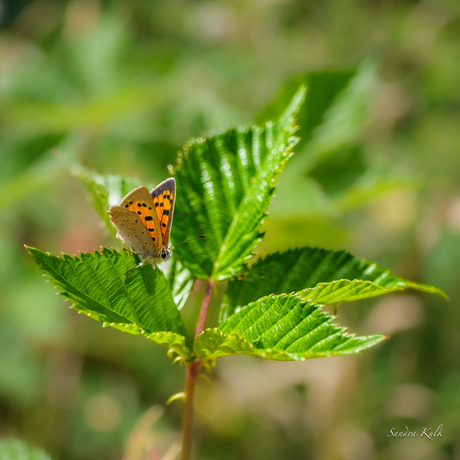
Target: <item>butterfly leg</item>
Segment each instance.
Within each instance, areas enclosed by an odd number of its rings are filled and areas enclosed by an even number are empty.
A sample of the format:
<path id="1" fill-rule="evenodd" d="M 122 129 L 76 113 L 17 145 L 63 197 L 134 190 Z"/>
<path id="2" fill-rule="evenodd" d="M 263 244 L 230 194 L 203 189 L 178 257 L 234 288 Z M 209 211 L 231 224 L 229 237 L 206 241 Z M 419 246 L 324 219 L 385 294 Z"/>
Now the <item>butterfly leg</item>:
<path id="1" fill-rule="evenodd" d="M 142 267 L 146 264 L 149 263 L 148 260 L 145 260 L 143 261 L 134 267 L 128 270 L 125 274 L 126 275 L 131 272 L 137 269 Z M 153 266 L 155 270 L 155 265 L 153 265 Z"/>

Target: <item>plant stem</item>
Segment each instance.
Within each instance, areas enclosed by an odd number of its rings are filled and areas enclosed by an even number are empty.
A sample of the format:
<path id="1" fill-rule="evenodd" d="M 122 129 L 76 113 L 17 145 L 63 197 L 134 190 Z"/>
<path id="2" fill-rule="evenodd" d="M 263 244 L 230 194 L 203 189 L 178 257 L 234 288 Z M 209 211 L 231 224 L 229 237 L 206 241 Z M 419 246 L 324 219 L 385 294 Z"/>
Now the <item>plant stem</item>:
<path id="1" fill-rule="evenodd" d="M 194 410 L 193 400 L 196 381 L 196 378 L 199 372 L 200 364 L 200 360 L 197 359 L 192 362 L 187 364 L 186 377 L 185 400 L 182 427 L 182 443 L 181 460 L 188 460 L 190 456 L 192 437 L 192 425 Z"/>
<path id="2" fill-rule="evenodd" d="M 204 330 L 207 314 L 209 307 L 213 289 L 214 285 L 214 282 L 210 280 L 207 285 L 207 290 L 203 299 L 200 311 L 199 319 L 197 325 L 195 335 L 195 340 L 200 333 Z"/>
<path id="3" fill-rule="evenodd" d="M 194 406 L 193 402 L 196 382 L 201 366 L 201 359 L 196 359 L 190 363 L 187 363 L 184 407 L 182 429 L 182 445 L 181 460 L 188 460 L 190 456 L 192 439 L 192 425 L 194 413 Z M 214 285 L 214 281 L 209 281 L 207 285 L 207 289 L 201 306 L 199 318 L 196 329 L 195 340 L 204 329 Z"/>

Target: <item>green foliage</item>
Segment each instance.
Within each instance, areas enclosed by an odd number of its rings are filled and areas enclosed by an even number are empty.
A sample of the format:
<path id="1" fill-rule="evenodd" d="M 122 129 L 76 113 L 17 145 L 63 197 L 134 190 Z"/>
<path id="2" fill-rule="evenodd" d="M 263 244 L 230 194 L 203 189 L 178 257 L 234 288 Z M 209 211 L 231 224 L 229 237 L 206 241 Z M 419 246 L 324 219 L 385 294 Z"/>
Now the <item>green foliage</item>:
<path id="1" fill-rule="evenodd" d="M 18 440 L 0 440 L 0 458 L 3 460 L 51 460 L 51 457 L 37 449 L 33 448 L 29 446 L 23 442 Z"/>
<path id="2" fill-rule="evenodd" d="M 226 318 L 233 313 L 236 307 L 245 305 L 261 297 L 271 294 L 298 292 L 301 296 L 323 304 L 336 304 L 375 296 L 406 289 L 414 289 L 440 295 L 446 297 L 444 293 L 438 288 L 408 281 L 393 275 L 387 270 L 380 268 L 375 264 L 355 257 L 344 251 L 333 251 L 316 248 L 302 248 L 279 253 L 272 254 L 250 266 L 245 266 L 241 276 L 230 281 L 226 293 L 226 299 L 222 317 Z"/>
<path id="3" fill-rule="evenodd" d="M 304 88 L 294 96 L 291 104 L 278 121 L 268 122 L 262 127 L 255 126 L 248 129 L 233 129 L 219 135 L 193 141 L 186 145 L 173 170 L 178 183 L 176 223 L 173 229 L 174 241 L 182 241 L 194 234 L 207 233 L 207 241 L 205 245 L 198 241 L 176 249 L 181 261 L 197 278 L 223 281 L 239 272 L 245 260 L 252 257 L 255 248 L 262 239 L 259 230 L 274 191 L 275 180 L 286 163 L 297 140 L 293 135 L 295 129 L 295 118 L 304 100 Z"/>
<path id="4" fill-rule="evenodd" d="M 183 360 L 192 360 L 196 358 L 212 360 L 221 355 L 242 353 L 280 360 L 302 360 L 317 357 L 353 353 L 378 343 L 384 336 L 354 337 L 343 329 L 332 324 L 333 318 L 322 312 L 319 305 L 294 294 L 263 297 L 241 309 L 220 324 L 217 329 L 207 329 L 198 337 L 192 348 L 186 345 L 192 342 L 186 338 L 184 326 L 173 301 L 171 291 L 161 269 L 154 270 L 149 266 L 130 271 L 137 262 L 135 256 L 126 252 L 121 253 L 105 249 L 94 254 L 82 253 L 80 258 L 67 256 L 57 257 L 28 246 L 28 251 L 40 267 L 61 290 L 61 294 L 73 303 L 74 309 L 103 324 L 132 334 L 141 335 L 168 348 Z"/>
<path id="5" fill-rule="evenodd" d="M 80 179 L 91 199 L 94 207 L 96 211 L 111 232 L 115 234 L 116 230 L 110 221 L 107 211 L 112 204 L 118 204 L 125 195 L 133 189 L 140 185 L 137 181 L 127 179 L 111 175 L 101 175 L 94 172 L 90 172 L 81 167 L 74 168 L 73 173 Z M 109 204 L 109 195 L 113 201 Z"/>
<path id="6" fill-rule="evenodd" d="M 27 247 L 28 251 L 38 265 L 61 291 L 62 295 L 72 303 L 74 309 L 103 324 L 132 334 L 142 335 L 156 342 L 176 350 L 178 342 L 182 343 L 182 348 L 178 349 L 179 355 L 186 359 L 188 355 L 183 353 L 185 341 L 185 329 L 175 304 L 167 282 L 161 270 L 152 270 L 149 265 L 129 272 L 137 263 L 137 257 L 125 251 L 121 253 L 111 250 L 104 249 L 102 253 L 96 252 L 94 254 L 82 253 L 80 257 L 71 257 L 67 255 L 60 257 L 45 253 L 34 248 Z"/>
<path id="7" fill-rule="evenodd" d="M 264 297 L 244 307 L 221 324 L 217 330 L 205 330 L 196 340 L 195 349 L 197 357 L 204 358 L 241 353 L 279 360 L 302 360 L 320 357 L 355 353 L 372 346 L 383 340 L 384 336 L 378 335 L 359 337 L 346 333 L 344 328 L 338 327 L 332 323 L 334 318 L 323 312 L 319 306 L 294 294 L 283 294 Z"/>
<path id="8" fill-rule="evenodd" d="M 190 272 L 185 268 L 177 257 L 174 257 L 171 262 L 166 271 L 166 275 L 173 297 L 178 309 L 182 308 L 186 302 L 190 294 L 194 284 L 194 278 Z"/>
<path id="9" fill-rule="evenodd" d="M 460 304 L 458 197 L 460 158 L 458 150 L 459 12 L 460 2 L 336 2 L 333 9 L 327 2 L 131 2 L 59 2 L 18 0 L 2 2 L 2 57 L 0 171 L 0 272 L 2 291 L 0 298 L 0 398 L 2 431 L 35 441 L 58 459 L 121 458 L 124 443 L 132 437 L 129 432 L 152 400 L 165 400 L 184 369 L 169 366 L 161 347 L 100 326 L 68 310 L 40 276 L 27 252 L 22 250 L 25 243 L 56 254 L 95 250 L 101 244 L 119 248 L 111 234 L 104 234 L 80 183 L 67 175 L 66 165 L 75 161 L 94 171 L 140 178 L 142 184 L 160 183 L 185 139 L 250 123 L 288 76 L 318 68 L 317 86 L 308 72 L 307 110 L 324 125 L 320 98 L 332 113 L 339 98 L 355 88 L 369 110 L 353 118 L 343 117 L 341 124 L 354 125 L 344 146 L 331 129 L 322 129 L 324 139 L 338 147 L 312 154 L 316 127 L 310 137 L 304 137 L 302 112 L 298 117 L 300 141 L 279 180 L 266 223 L 267 233 L 256 253 L 266 254 L 298 247 L 345 248 L 376 261 L 408 279 L 434 284 L 450 294 L 450 306 L 440 297 L 414 293 L 381 297 L 340 309 L 339 323 L 344 316 L 351 330 L 398 331 L 390 340 L 360 359 L 328 360 L 291 367 L 252 360 L 225 361 L 243 389 L 220 380 L 201 394 L 201 402 L 224 415 L 225 420 L 213 423 L 201 438 L 200 460 L 233 457 L 241 459 L 313 458 L 317 452 L 329 451 L 331 457 L 362 451 L 362 436 L 339 436 L 344 433 L 363 433 L 379 458 L 407 458 L 407 443 L 388 438 L 384 427 L 444 422 L 443 437 L 430 445 L 433 459 L 454 456 L 460 419 L 459 376 Z M 111 396 L 123 410 L 123 424 L 101 432 L 86 419 L 87 405 L 99 394 Z M 365 56 L 374 56 L 375 69 L 369 93 L 364 79 L 352 67 Z M 199 282 L 181 314 L 190 325 L 202 295 Z M 276 119 L 300 81 L 260 121 Z M 343 75 L 341 91 L 332 91 L 334 74 Z M 235 391 L 244 408 L 228 407 Z M 244 399 L 253 388 L 263 388 L 247 405 Z M 216 307 L 225 286 L 219 285 L 211 307 Z M 75 358 L 84 364 L 74 372 L 67 372 Z M 410 451 L 424 451 L 421 438 Z M 329 77 L 320 96 L 321 74 Z M 71 138 L 76 140 L 72 149 L 61 148 Z M 248 372 L 243 379 L 237 377 L 242 365 Z M 414 404 L 394 404 L 402 399 Z"/>
<path id="10" fill-rule="evenodd" d="M 285 84 L 277 98 L 262 114 L 265 117 L 279 111 L 290 99 L 301 83 L 307 87 L 306 101 L 298 115 L 299 130 L 296 134 L 301 140 L 296 147 L 297 155 L 293 158 L 292 163 L 281 177 L 281 192 L 270 208 L 280 222 L 288 216 L 296 215 L 298 224 L 306 227 L 304 232 L 307 240 L 312 238 L 318 223 L 312 229 L 307 220 L 310 215 L 325 216 L 332 215 L 362 206 L 388 191 L 414 182 L 407 174 L 401 175 L 394 166 L 385 169 L 380 165 L 374 167 L 366 154 L 363 136 L 368 118 L 368 108 L 376 78 L 373 60 L 367 60 L 357 68 L 346 70 L 312 72 L 300 75 Z M 323 241 L 334 240 L 335 229 L 331 228 L 321 236 Z M 292 199 L 301 195 L 302 199 Z"/>
<path id="11" fill-rule="evenodd" d="M 357 128 L 360 124 L 363 116 L 365 101 L 363 88 L 356 90 L 356 84 L 352 85 L 353 79 L 362 74 L 358 69 L 346 70 L 311 72 L 299 75 L 284 85 L 278 97 L 262 112 L 261 117 L 272 117 L 281 111 L 286 103 L 291 99 L 301 85 L 305 85 L 308 89 L 306 97 L 306 102 L 299 113 L 298 121 L 300 128 L 298 134 L 301 140 L 298 147 L 299 151 L 306 148 L 312 149 L 312 144 L 317 145 L 318 153 L 324 153 L 329 152 L 356 137 Z M 309 154 L 305 159 L 311 161 L 313 155 Z"/>
<path id="12" fill-rule="evenodd" d="M 263 235 L 258 232 L 275 189 L 275 181 L 290 156 L 297 140 L 294 136 L 297 114 L 302 112 L 311 133 L 321 117 L 305 114 L 306 109 L 301 109 L 306 90 L 302 86 L 278 120 L 246 129 L 235 129 L 204 139 L 198 139 L 187 144 L 174 169 L 178 190 L 173 229 L 174 242 L 181 241 L 204 232 L 208 235 L 204 241 L 194 241 L 176 247 L 165 277 L 162 271 L 148 266 L 136 268 L 138 257 L 130 253 L 104 249 L 93 254 L 83 253 L 78 257 L 57 257 L 29 247 L 29 253 L 76 310 L 108 326 L 142 336 L 169 348 L 171 355 L 186 361 L 192 361 L 197 358 L 213 363 L 218 356 L 242 353 L 280 360 L 302 360 L 317 357 L 354 353 L 380 342 L 384 336 L 356 337 L 333 323 L 334 318 L 323 312 L 320 305 L 341 303 L 409 288 L 445 295 L 439 289 L 406 281 L 373 264 L 359 259 L 346 252 L 306 248 L 273 254 L 249 266 L 244 263 L 251 258 Z M 178 310 L 186 303 L 196 278 L 211 281 L 230 280 L 217 328 L 203 330 L 195 341 L 188 335 Z M 112 176 L 106 177 L 78 169 L 77 173 L 91 196 L 96 209 L 107 225 L 111 226 L 105 212 L 109 205 L 118 202 L 133 184 Z M 345 74 L 333 88 L 332 95 L 318 99 L 325 107 L 332 104 L 333 97 L 352 77 Z"/>

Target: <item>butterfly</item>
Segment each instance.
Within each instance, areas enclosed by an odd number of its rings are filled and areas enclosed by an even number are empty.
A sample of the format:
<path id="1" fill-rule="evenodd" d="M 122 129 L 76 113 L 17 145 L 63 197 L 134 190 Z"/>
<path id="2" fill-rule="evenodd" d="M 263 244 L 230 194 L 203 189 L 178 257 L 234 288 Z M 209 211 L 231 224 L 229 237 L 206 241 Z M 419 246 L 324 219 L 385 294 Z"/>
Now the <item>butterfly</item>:
<path id="1" fill-rule="evenodd" d="M 174 178 L 167 178 L 149 193 L 146 187 L 140 186 L 129 193 L 124 197 L 119 206 L 111 206 L 108 212 L 112 222 L 117 230 L 117 237 L 132 248 L 133 252 L 139 255 L 143 261 L 136 268 L 150 262 L 154 266 L 171 257 L 171 249 L 169 245 L 171 226 L 173 217 L 176 194 L 176 184 Z"/>

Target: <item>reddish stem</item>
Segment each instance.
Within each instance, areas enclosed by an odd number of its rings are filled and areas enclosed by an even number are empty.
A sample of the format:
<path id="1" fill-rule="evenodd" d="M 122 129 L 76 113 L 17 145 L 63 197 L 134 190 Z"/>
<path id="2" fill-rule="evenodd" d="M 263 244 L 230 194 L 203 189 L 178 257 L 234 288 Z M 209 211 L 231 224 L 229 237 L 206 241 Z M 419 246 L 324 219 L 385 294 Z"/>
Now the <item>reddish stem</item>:
<path id="1" fill-rule="evenodd" d="M 193 402 L 196 379 L 199 373 L 200 364 L 200 360 L 197 359 L 187 365 L 186 376 L 185 399 L 182 428 L 182 443 L 181 460 L 188 460 L 190 456 L 192 440 L 192 426 L 194 411 L 194 406 Z"/>
<path id="2" fill-rule="evenodd" d="M 207 314 L 209 307 L 212 295 L 213 288 L 214 286 L 214 282 L 210 280 L 207 285 L 207 290 L 203 299 L 202 305 L 200 311 L 199 319 L 197 325 L 195 335 L 195 340 L 200 333 L 204 330 Z"/>
<path id="3" fill-rule="evenodd" d="M 187 363 L 185 392 L 184 399 L 184 408 L 182 430 L 182 445 L 181 460 L 189 460 L 190 456 L 192 440 L 192 425 L 194 413 L 194 406 L 193 402 L 196 382 L 201 366 L 201 360 L 196 358 L 193 362 Z M 201 306 L 199 318 L 196 329 L 195 338 L 204 330 L 207 314 L 211 300 L 214 282 L 209 280 L 206 292 Z"/>

